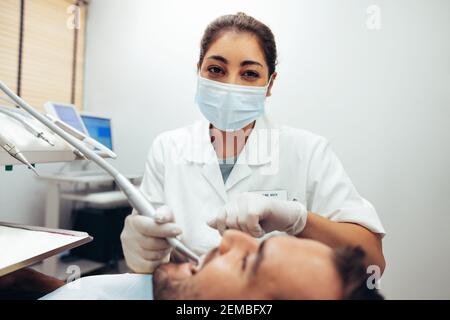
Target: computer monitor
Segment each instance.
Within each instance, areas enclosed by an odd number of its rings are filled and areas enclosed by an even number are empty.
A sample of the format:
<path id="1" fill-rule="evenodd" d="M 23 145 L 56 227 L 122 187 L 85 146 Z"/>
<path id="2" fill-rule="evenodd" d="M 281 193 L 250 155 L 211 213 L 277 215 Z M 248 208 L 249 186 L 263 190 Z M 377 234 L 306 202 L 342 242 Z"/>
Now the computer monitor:
<path id="1" fill-rule="evenodd" d="M 85 114 L 81 114 L 81 118 L 87 130 L 90 137 L 96 140 L 111 150 L 113 150 L 112 136 L 111 125 L 111 119 L 104 117 L 89 115 Z"/>
<path id="2" fill-rule="evenodd" d="M 86 128 L 77 110 L 74 105 L 68 104 L 51 102 L 47 102 L 44 106 L 46 111 L 72 127 L 85 134 L 88 135 Z"/>

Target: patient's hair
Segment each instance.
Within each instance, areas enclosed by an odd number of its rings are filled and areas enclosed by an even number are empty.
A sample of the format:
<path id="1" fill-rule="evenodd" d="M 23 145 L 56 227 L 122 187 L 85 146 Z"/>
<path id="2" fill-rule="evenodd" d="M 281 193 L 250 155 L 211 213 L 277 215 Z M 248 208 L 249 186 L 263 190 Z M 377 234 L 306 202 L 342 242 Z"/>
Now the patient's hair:
<path id="1" fill-rule="evenodd" d="M 383 300 L 384 298 L 376 288 L 370 289 L 367 285 L 367 280 L 369 276 L 366 271 L 366 266 L 364 262 L 365 252 L 358 246 L 355 247 L 349 246 L 334 249 L 333 260 L 338 272 L 341 277 L 343 286 L 343 300 Z"/>

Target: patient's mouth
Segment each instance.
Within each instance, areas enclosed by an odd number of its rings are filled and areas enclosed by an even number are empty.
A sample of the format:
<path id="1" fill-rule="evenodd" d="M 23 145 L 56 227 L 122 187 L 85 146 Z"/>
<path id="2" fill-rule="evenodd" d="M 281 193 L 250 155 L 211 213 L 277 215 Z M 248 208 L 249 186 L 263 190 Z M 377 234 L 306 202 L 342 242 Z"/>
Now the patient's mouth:
<path id="1" fill-rule="evenodd" d="M 218 248 L 214 248 L 206 254 L 202 255 L 198 264 L 199 265 L 193 266 L 193 274 L 195 274 L 201 270 L 207 264 L 218 254 Z"/>
<path id="2" fill-rule="evenodd" d="M 193 262 L 188 262 L 186 263 L 178 264 L 176 267 L 177 270 L 175 274 L 174 272 L 172 275 L 174 279 L 178 279 L 179 280 L 193 276 L 195 274 L 193 270 L 193 269 L 195 266 Z"/>

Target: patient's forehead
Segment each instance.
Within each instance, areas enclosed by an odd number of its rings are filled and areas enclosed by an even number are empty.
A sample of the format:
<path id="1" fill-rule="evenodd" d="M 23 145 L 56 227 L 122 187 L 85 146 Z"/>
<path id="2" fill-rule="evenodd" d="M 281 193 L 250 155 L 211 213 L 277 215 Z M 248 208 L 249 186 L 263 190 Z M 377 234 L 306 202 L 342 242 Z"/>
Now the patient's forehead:
<path id="1" fill-rule="evenodd" d="M 291 292 L 300 292 L 303 290 L 307 293 L 313 290 L 329 293 L 334 296 L 339 295 L 340 289 L 340 278 L 337 272 L 332 258 L 333 250 L 328 246 L 314 240 L 300 239 L 292 237 L 279 236 L 267 240 L 264 250 L 264 260 L 256 276 L 257 281 L 261 283 L 264 282 L 267 289 L 275 293 L 282 288 L 289 294 Z"/>
<path id="2" fill-rule="evenodd" d="M 282 271 L 285 273 L 291 271 L 296 272 L 300 270 L 305 270 L 309 272 L 308 269 L 315 268 L 327 269 L 334 268 L 334 264 L 332 261 L 332 250 L 330 247 L 315 240 L 301 239 L 289 236 L 276 236 L 265 241 L 264 248 L 264 257 L 259 269 L 265 276 Z"/>
<path id="3" fill-rule="evenodd" d="M 318 256 L 325 257 L 329 257 L 332 253 L 332 249 L 328 246 L 318 241 L 314 240 L 297 238 L 290 236 L 277 236 L 267 240 L 266 247 L 266 252 L 273 251 L 272 253 L 289 254 L 289 252 L 294 253 L 293 251 L 299 255 L 308 254 L 312 254 Z M 291 257 L 295 258 L 295 255 Z"/>

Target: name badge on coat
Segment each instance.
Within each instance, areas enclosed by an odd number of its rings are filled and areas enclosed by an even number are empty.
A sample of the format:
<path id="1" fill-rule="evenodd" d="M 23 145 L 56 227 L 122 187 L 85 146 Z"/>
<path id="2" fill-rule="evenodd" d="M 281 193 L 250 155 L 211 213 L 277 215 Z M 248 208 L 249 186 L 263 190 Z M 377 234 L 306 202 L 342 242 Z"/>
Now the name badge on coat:
<path id="1" fill-rule="evenodd" d="M 262 195 L 273 199 L 282 200 L 288 200 L 287 194 L 287 190 L 271 190 L 267 191 L 252 191 L 252 193 L 254 193 Z"/>

